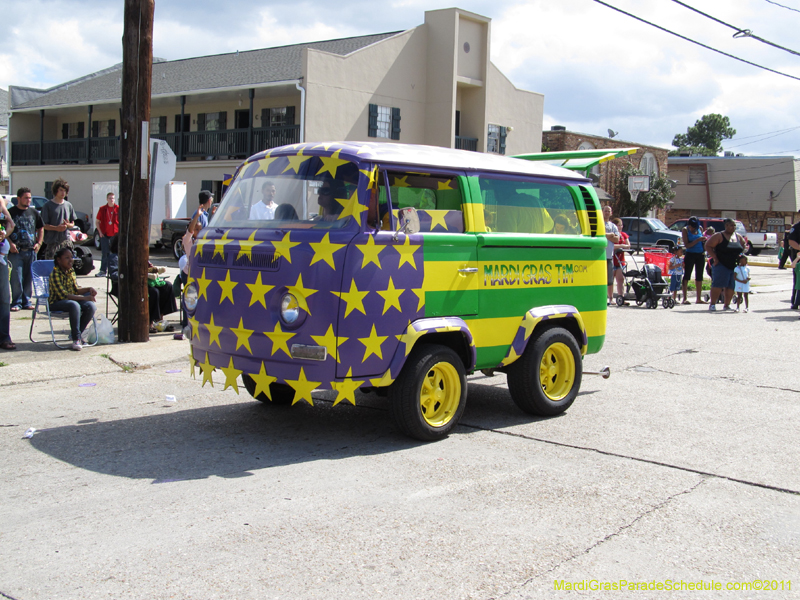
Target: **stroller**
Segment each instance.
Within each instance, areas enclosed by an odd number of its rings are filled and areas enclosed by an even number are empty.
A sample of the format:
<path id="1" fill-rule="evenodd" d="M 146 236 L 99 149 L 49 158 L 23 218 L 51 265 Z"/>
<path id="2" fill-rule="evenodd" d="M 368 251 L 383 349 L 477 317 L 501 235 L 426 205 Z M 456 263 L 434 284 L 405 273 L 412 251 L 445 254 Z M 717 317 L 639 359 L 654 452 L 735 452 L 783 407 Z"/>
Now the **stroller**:
<path id="1" fill-rule="evenodd" d="M 624 273 L 626 284 L 626 292 L 625 297 L 629 297 L 632 291 L 634 300 L 637 306 L 643 306 L 653 309 L 657 308 L 659 299 L 664 308 L 671 308 L 675 307 L 675 302 L 668 290 L 668 284 L 662 275 L 671 256 L 668 252 L 660 248 L 644 248 L 645 264 L 639 269 L 631 253 L 630 257 L 633 262 L 633 269 L 628 268 Z M 618 306 L 622 306 L 625 300 L 623 296 L 618 296 L 616 301 Z"/>

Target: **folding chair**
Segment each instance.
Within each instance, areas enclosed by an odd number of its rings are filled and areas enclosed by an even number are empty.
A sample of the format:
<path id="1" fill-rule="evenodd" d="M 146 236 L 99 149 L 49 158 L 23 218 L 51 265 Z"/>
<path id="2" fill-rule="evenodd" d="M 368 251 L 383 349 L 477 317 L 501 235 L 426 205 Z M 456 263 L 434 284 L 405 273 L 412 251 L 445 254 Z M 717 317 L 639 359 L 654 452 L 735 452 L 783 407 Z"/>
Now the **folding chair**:
<path id="1" fill-rule="evenodd" d="M 106 316 L 110 318 L 112 324 L 116 324 L 119 317 L 119 306 L 116 294 L 112 294 L 113 285 L 115 282 L 111 278 L 110 273 L 107 273 L 106 278 L 107 285 L 106 296 Z M 113 316 L 110 315 L 109 310 L 109 298 L 115 310 Z"/>
<path id="2" fill-rule="evenodd" d="M 49 340 L 34 340 L 33 333 L 37 315 L 43 317 L 47 317 L 49 325 L 52 343 L 61 349 L 68 349 L 72 345 L 72 341 L 69 328 L 67 330 L 67 339 L 56 339 L 53 323 L 53 318 L 66 319 L 69 323 L 69 313 L 62 311 L 51 311 L 49 305 L 49 277 L 54 267 L 54 260 L 38 260 L 33 262 L 31 266 L 32 272 L 33 296 L 36 299 L 29 336 L 30 341 L 36 343 L 45 343 Z M 95 332 L 95 342 L 85 346 L 94 346 L 97 342 L 97 323 L 94 315 L 92 321 Z"/>

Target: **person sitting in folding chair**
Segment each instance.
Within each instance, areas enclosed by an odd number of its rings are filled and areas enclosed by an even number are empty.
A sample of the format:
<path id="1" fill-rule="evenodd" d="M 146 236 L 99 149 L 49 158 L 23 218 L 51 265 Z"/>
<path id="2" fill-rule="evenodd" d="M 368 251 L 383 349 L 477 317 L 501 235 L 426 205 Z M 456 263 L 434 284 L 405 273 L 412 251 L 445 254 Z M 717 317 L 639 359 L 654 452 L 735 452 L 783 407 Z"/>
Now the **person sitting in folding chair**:
<path id="1" fill-rule="evenodd" d="M 78 288 L 75 273 L 72 267 L 73 263 L 72 248 L 65 247 L 57 251 L 54 257 L 54 268 L 49 277 L 50 310 L 67 312 L 69 316 L 72 342 L 71 349 L 78 351 L 82 350 L 81 334 L 92 320 L 96 309 L 95 301 L 97 292 L 94 288 Z"/>

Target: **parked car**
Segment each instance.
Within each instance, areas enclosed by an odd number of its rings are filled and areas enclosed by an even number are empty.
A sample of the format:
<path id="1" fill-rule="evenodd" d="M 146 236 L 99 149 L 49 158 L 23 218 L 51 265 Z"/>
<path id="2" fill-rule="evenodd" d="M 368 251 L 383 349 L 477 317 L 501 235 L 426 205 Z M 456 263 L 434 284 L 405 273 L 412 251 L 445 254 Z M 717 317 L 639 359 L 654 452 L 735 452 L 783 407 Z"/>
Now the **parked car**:
<path id="1" fill-rule="evenodd" d="M 184 255 L 182 239 L 191 220 L 190 218 L 176 218 L 174 219 L 164 219 L 161 224 L 161 238 L 157 244 L 162 246 L 172 248 L 173 256 L 177 259 Z M 220 204 L 215 202 L 212 206 L 212 212 Z"/>
<path id="2" fill-rule="evenodd" d="M 629 235 L 631 248 L 635 250 L 640 250 L 644 247 L 655 246 L 662 246 L 667 248 L 671 253 L 681 241 L 681 234 L 670 230 L 660 219 L 649 217 L 622 217 L 623 227 L 623 231 Z"/>
<path id="3" fill-rule="evenodd" d="M 752 255 L 757 255 L 764 249 L 775 248 L 777 245 L 777 235 L 774 233 L 757 233 L 747 232 L 744 225 L 741 221 L 736 220 L 736 232 L 746 239 L 746 253 Z M 697 217 L 703 230 L 712 227 L 716 232 L 720 232 L 724 230 L 724 218 Z M 679 232 L 687 225 L 689 219 L 681 219 L 674 222 L 670 227 L 671 230 Z"/>

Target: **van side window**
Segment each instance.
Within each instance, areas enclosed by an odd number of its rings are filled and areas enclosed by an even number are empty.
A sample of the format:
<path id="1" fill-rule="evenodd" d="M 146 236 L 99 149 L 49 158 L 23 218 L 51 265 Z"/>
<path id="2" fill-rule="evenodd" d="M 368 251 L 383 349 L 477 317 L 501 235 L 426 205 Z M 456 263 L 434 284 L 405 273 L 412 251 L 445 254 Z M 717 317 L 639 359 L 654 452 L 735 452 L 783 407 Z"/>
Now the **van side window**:
<path id="1" fill-rule="evenodd" d="M 457 177 L 391 171 L 387 173 L 389 181 L 393 209 L 412 207 L 417 209 L 420 221 L 421 233 L 430 232 L 441 232 L 462 233 L 464 229 L 461 189 Z"/>
<path id="2" fill-rule="evenodd" d="M 533 181 L 502 179 L 480 176 L 479 181 L 481 192 L 485 207 L 485 218 L 487 229 L 494 232 L 571 235 L 581 234 L 581 230 L 574 197 L 567 186 Z"/>

